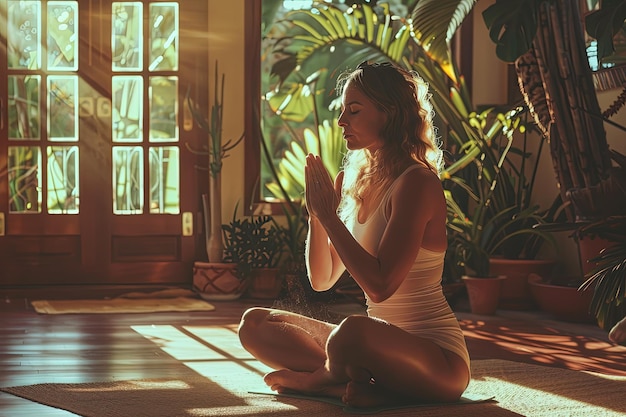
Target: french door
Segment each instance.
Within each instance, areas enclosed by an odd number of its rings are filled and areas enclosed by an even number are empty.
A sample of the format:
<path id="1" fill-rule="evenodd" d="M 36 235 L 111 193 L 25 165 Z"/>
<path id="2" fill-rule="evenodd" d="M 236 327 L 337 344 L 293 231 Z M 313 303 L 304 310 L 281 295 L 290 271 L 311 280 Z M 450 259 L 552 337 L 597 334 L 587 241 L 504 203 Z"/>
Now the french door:
<path id="1" fill-rule="evenodd" d="M 196 230 L 199 194 L 197 153 L 191 151 L 199 136 L 189 111 L 185 111 L 187 91 L 192 91 L 192 98 L 203 105 L 199 91 L 206 91 L 207 47 L 207 2 L 191 0 L 175 2 L 149 1 L 114 2 L 107 0 L 55 1 L 0 0 L 0 185 L 0 286 L 33 285 L 177 283 L 189 282 L 198 240 Z"/>

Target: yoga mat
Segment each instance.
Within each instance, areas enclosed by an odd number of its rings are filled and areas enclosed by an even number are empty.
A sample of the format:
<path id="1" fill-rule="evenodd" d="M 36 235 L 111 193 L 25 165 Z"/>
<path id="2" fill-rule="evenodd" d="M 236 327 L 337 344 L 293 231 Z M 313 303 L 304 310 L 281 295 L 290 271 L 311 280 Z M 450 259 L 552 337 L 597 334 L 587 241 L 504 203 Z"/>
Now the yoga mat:
<path id="1" fill-rule="evenodd" d="M 436 402 L 430 403 L 424 403 L 426 402 L 397 405 L 389 405 L 363 408 L 359 408 L 344 404 L 340 399 L 332 397 L 306 395 L 291 393 L 283 393 L 279 394 L 267 392 L 258 391 L 251 394 L 272 395 L 279 397 L 295 398 L 313 401 L 317 401 L 341 407 L 345 412 L 353 414 L 375 414 L 384 411 L 405 409 L 406 408 L 433 407 L 441 407 L 457 405 L 464 405 L 476 403 L 480 403 L 494 400 L 494 396 L 474 395 L 470 393 L 461 397 L 458 402 L 448 403 L 440 403 Z"/>

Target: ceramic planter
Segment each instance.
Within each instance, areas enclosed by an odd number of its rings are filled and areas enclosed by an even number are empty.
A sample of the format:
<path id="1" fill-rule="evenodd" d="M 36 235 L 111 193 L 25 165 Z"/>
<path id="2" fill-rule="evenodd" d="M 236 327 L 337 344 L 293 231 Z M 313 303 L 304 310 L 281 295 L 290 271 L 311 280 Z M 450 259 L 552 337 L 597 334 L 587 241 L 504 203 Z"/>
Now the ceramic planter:
<path id="1" fill-rule="evenodd" d="M 531 274 L 528 279 L 533 296 L 542 311 L 549 313 L 559 320 L 571 322 L 589 323 L 593 323 L 595 320 L 589 312 L 590 305 L 593 294 L 593 289 L 589 288 L 583 291 L 579 291 L 577 287 L 549 284 L 543 281 L 542 277 L 536 274 Z"/>
<path id="2" fill-rule="evenodd" d="M 471 312 L 475 314 L 486 315 L 494 315 L 499 305 L 502 283 L 506 278 L 505 276 L 483 277 L 472 277 L 464 275 L 462 279 L 466 286 Z"/>
<path id="3" fill-rule="evenodd" d="M 193 271 L 193 288 L 204 300 L 232 300 L 240 298 L 247 288 L 248 281 L 240 279 L 236 274 L 236 264 L 230 263 L 194 262 Z"/>
<path id="4" fill-rule="evenodd" d="M 528 278 L 531 273 L 537 274 L 547 280 L 551 278 L 556 262 L 554 259 L 514 259 L 490 258 L 490 272 L 495 275 L 502 275 L 507 276 L 502 285 L 500 304 L 500 308 L 511 310 L 529 310 L 534 309 L 536 305 L 528 282 Z"/>
<path id="5" fill-rule="evenodd" d="M 603 249 L 611 247 L 617 243 L 600 237 L 585 235 L 577 239 L 582 275 L 585 276 L 596 268 L 597 264 L 591 260 L 599 256 Z"/>

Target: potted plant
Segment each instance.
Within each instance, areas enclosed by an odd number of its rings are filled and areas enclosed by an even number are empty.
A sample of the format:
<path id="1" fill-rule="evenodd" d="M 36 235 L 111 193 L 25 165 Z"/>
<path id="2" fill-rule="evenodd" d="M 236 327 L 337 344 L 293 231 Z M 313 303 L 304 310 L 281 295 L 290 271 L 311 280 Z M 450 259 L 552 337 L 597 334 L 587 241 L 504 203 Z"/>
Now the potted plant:
<path id="1" fill-rule="evenodd" d="M 448 210 L 448 229 L 450 230 L 447 256 L 451 257 L 454 261 L 455 265 L 459 267 L 462 274 L 461 278 L 466 287 L 470 305 L 471 311 L 476 314 L 490 315 L 494 314 L 499 304 L 502 282 L 506 278 L 502 276 L 493 276 L 489 270 L 489 254 L 483 246 L 483 227 L 490 225 L 484 223 L 484 204 L 477 204 L 473 212 L 472 220 L 469 218 L 455 201 L 450 191 L 445 190 Z"/>
<path id="2" fill-rule="evenodd" d="M 253 298 L 274 299 L 278 297 L 282 289 L 283 282 L 279 267 L 284 249 L 284 243 L 271 215 L 251 215 L 240 219 L 236 218 L 237 206 L 231 221 L 227 224 L 222 225 L 225 246 L 224 251 L 224 261 L 231 263 L 236 265 L 236 273 L 240 280 L 247 282 L 247 295 Z"/>
<path id="3" fill-rule="evenodd" d="M 206 134 L 207 139 L 199 149 L 188 146 L 190 151 L 206 158 L 206 167 L 208 174 L 209 194 L 202 194 L 202 200 L 206 253 L 208 262 L 200 261 L 194 262 L 193 271 L 193 288 L 203 297 L 210 300 L 233 299 L 240 297 L 244 289 L 243 282 L 235 276 L 235 264 L 223 262 L 224 246 L 222 231 L 222 217 L 221 172 L 223 164 L 223 159 L 229 156 L 229 152 L 237 146 L 244 138 L 243 134 L 236 141 L 228 140 L 224 142 L 222 137 L 223 127 L 223 113 L 225 74 L 218 80 L 218 65 L 216 61 L 215 66 L 213 103 L 207 118 L 192 99 L 189 90 L 187 94 L 187 104 L 195 122 Z"/>
<path id="4" fill-rule="evenodd" d="M 555 281 L 548 281 L 539 275 L 531 272 L 528 279 L 532 294 L 540 310 L 544 311 L 559 320 L 571 322 L 584 323 L 593 323 L 594 319 L 590 312 L 590 307 L 593 294 L 593 288 L 588 288 L 584 290 L 579 290 L 578 285 L 579 281 L 578 277 L 560 277 Z M 573 285 L 567 285 L 571 278 L 573 278 Z"/>
<path id="5" fill-rule="evenodd" d="M 502 286 L 500 306 L 507 309 L 526 310 L 535 307 L 528 280 L 529 274 L 537 274 L 549 280 L 555 271 L 557 262 L 553 252 L 558 249 L 552 233 L 537 228 L 548 223 L 552 224 L 564 221 L 562 200 L 558 194 L 549 208 L 544 209 L 533 201 L 535 182 L 544 144 L 546 140 L 544 136 L 536 134 L 537 130 L 533 125 L 528 123 L 528 112 L 525 108 L 518 116 L 523 119 L 515 130 L 513 141 L 508 149 L 509 142 L 505 135 L 500 135 L 494 139 L 489 151 L 493 151 L 498 158 L 503 158 L 503 163 L 496 176 L 498 184 L 489 203 L 487 216 L 494 218 L 492 245 L 490 251 L 490 270 L 492 274 L 507 276 Z M 500 113 L 499 117 L 505 120 L 506 129 L 510 129 L 512 122 Z M 553 250 L 547 257 L 544 250 L 548 247 Z M 488 185 L 482 181 L 482 186 Z"/>
<path id="6" fill-rule="evenodd" d="M 507 277 L 495 286 L 499 286 L 502 294 L 506 283 L 512 282 L 510 296 L 518 300 L 531 299 L 527 281 L 529 272 L 510 281 L 506 274 L 493 259 L 497 256 L 535 257 L 542 242 L 554 243 L 551 233 L 537 230 L 534 226 L 543 222 L 549 211 L 541 210 L 538 205 L 530 204 L 530 195 L 534 178 L 534 169 L 530 186 L 525 175 L 525 161 L 531 156 L 526 150 L 526 139 L 521 149 L 513 146 L 516 132 L 525 134 L 527 128 L 520 118 L 524 113 L 524 108 L 502 114 L 490 115 L 490 110 L 472 116 L 474 125 L 486 127 L 476 139 L 481 153 L 469 165 L 444 181 L 448 211 L 449 246 L 448 253 L 449 261 L 458 265 L 470 295 L 474 291 L 468 287 L 478 284 L 486 286 L 487 282 L 476 282 L 466 277 Z M 510 155 L 514 151 L 521 159 L 521 167 L 510 163 Z M 488 310 L 495 311 L 495 299 Z"/>
<path id="7" fill-rule="evenodd" d="M 591 259 L 592 267 L 586 275 L 586 281 L 580 286 L 579 291 L 592 290 L 593 292 L 589 308 L 590 312 L 596 319 L 600 327 L 608 331 L 619 321 L 626 316 L 626 216 L 613 216 L 590 224 L 580 229 L 578 234 L 592 235 L 607 242 L 599 254 Z"/>

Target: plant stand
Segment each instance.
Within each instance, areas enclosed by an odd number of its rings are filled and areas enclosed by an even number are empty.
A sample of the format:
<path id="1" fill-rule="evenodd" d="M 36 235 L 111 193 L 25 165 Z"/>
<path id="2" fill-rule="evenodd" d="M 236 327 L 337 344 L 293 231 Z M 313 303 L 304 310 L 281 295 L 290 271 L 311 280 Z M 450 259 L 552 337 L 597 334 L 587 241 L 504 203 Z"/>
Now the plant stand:
<path id="1" fill-rule="evenodd" d="M 461 276 L 466 286 L 471 310 L 472 314 L 489 315 L 494 315 L 499 304 L 502 284 L 506 278 L 505 276 L 489 277 L 479 277 Z"/>
<path id="2" fill-rule="evenodd" d="M 203 299 L 212 301 L 227 300 L 234 300 L 240 298 L 247 288 L 248 281 L 240 279 L 236 274 L 236 265 L 231 263 L 194 262 L 193 271 L 193 290 L 197 292 Z"/>

